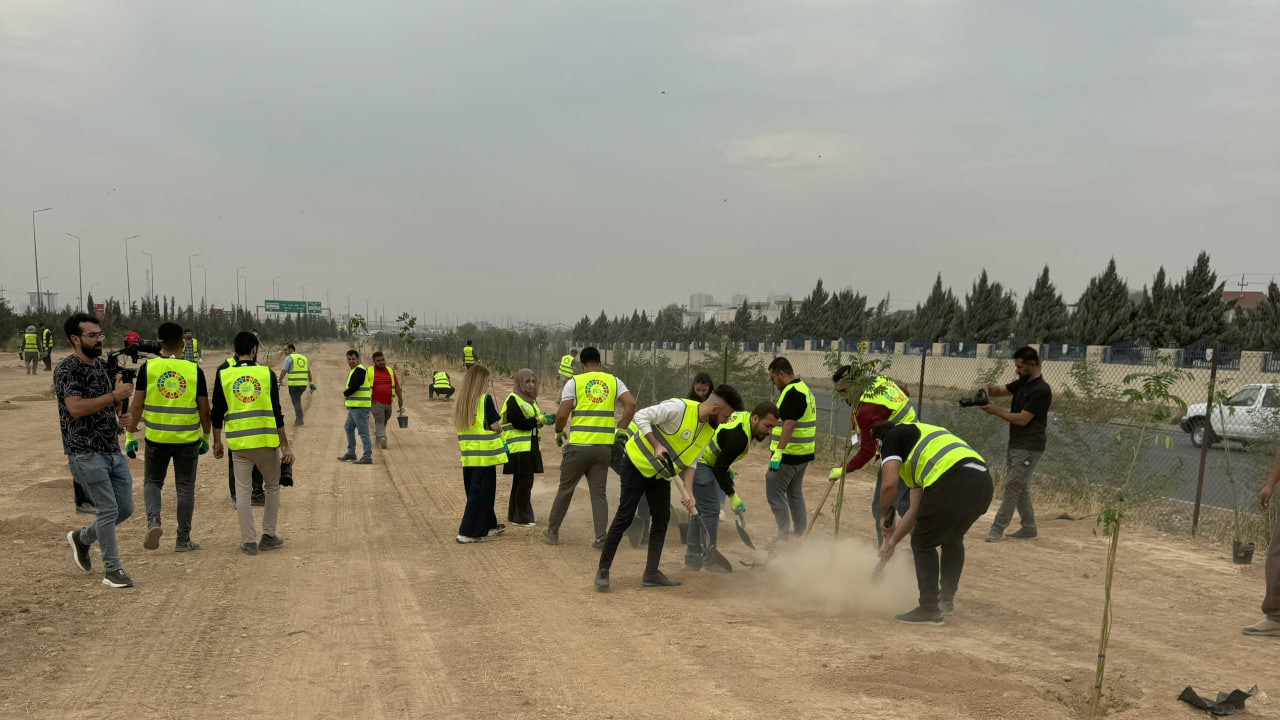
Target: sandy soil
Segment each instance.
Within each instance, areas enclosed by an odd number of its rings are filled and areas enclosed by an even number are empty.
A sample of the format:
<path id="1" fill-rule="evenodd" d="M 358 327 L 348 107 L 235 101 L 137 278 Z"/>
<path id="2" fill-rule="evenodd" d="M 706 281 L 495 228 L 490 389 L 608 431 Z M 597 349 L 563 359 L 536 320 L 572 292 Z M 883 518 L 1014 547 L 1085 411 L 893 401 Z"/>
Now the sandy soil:
<path id="1" fill-rule="evenodd" d="M 340 347 L 308 348 L 321 390 L 308 399 L 307 425 L 294 431 L 297 487 L 284 490 L 280 532 L 285 549 L 251 558 L 241 555 L 222 462 L 202 459 L 193 538 L 204 545 L 196 554 L 173 554 L 173 489 L 165 487 L 165 536 L 158 551 L 143 551 L 142 460 L 132 461 L 137 514 L 119 529 L 123 563 L 138 586 L 114 591 L 73 566 L 63 535 L 89 517 L 72 513 L 72 489 L 58 434 L 50 374 L 26 377 L 14 356 L 0 357 L 0 547 L 5 550 L 0 592 L 0 718 L 246 718 L 250 717 L 513 718 L 1081 718 L 1091 689 L 1101 607 L 1104 543 L 1089 522 L 1043 521 L 1039 540 L 991 545 L 979 541 L 990 516 L 976 527 L 955 616 L 942 628 L 904 627 L 890 617 L 915 605 L 909 553 L 899 553 L 882 586 L 866 581 L 874 560 L 867 517 L 871 477 L 853 480 L 841 542 L 831 542 L 832 519 L 825 515 L 809 547 L 765 569 L 718 576 L 682 570 L 682 548 L 668 541 L 663 568 L 685 584 L 673 589 L 641 589 L 642 552 L 624 546 L 613 569 L 613 592 L 598 595 L 590 585 L 598 554 L 590 550 L 590 515 L 584 489 L 574 501 L 557 547 L 543 545 L 540 528 L 510 528 L 504 537 L 467 547 L 452 542 L 464 501 L 447 402 L 428 402 L 418 379 L 409 388 L 410 427 L 390 430 L 391 447 L 362 468 L 334 460 L 344 449 L 339 383 L 346 374 Z M 1280 639 L 1246 638 L 1238 628 L 1259 618 L 1261 566 L 1233 567 L 1226 551 L 1135 531 L 1126 533 L 1120 556 L 1106 691 L 1113 718 L 1200 718 L 1174 698 L 1188 683 L 1205 693 L 1260 685 L 1247 717 L 1280 718 Z M 753 453 L 738 473 L 756 546 L 770 540 L 772 523 L 763 496 L 763 453 Z M 535 488 L 535 510 L 545 519 L 558 477 L 558 453 L 548 436 L 543 443 L 549 468 Z M 721 550 L 734 561 L 753 557 L 730 527 L 721 536 Z M 807 484 L 811 510 L 826 484 L 815 467 Z M 500 478 L 498 514 L 505 517 L 507 490 Z"/>

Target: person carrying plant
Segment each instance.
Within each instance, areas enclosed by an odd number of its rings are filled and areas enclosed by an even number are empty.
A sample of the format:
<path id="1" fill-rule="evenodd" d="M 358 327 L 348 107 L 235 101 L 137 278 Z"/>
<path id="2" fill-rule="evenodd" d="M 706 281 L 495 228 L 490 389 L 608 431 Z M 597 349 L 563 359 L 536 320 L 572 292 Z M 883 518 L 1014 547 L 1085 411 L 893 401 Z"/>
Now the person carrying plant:
<path id="1" fill-rule="evenodd" d="M 1274 524 L 1265 566 L 1266 590 L 1261 608 L 1264 615 L 1263 620 L 1242 629 L 1243 634 L 1280 637 L 1280 523 Z M 1265 512 L 1269 508 L 1271 498 L 1276 488 L 1280 483 L 1280 450 L 1277 450 L 1269 476 L 1257 499 L 1259 509 Z"/>

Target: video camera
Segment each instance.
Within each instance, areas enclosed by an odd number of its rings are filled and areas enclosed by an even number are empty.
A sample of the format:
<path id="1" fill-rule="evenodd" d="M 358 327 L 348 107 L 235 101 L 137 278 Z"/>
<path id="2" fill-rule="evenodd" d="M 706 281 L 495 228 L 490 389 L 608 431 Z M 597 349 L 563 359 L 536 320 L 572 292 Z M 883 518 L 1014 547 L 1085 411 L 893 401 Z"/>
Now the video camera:
<path id="1" fill-rule="evenodd" d="M 121 355 L 131 358 L 136 365 L 140 352 L 155 355 L 161 354 L 162 348 L 160 341 L 146 340 L 141 340 L 112 352 L 107 355 L 106 366 L 109 372 L 114 376 L 119 375 L 122 381 L 128 384 L 135 383 L 137 373 L 136 369 L 132 368 L 121 367 L 118 360 Z"/>
<path id="2" fill-rule="evenodd" d="M 979 407 L 989 405 L 989 398 L 986 389 L 980 389 L 973 397 L 961 398 L 958 402 L 961 407 Z"/>

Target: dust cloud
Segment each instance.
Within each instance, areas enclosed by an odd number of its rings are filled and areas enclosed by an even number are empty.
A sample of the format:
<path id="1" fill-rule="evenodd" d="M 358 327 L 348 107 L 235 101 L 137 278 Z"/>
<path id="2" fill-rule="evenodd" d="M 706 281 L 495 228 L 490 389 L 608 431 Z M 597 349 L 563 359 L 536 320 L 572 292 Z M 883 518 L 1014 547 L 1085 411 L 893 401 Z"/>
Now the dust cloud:
<path id="1" fill-rule="evenodd" d="M 811 612 L 833 615 L 870 615 L 885 616 L 908 611 L 915 606 L 917 595 L 914 569 L 908 543 L 900 545 L 879 582 L 873 582 L 870 577 L 878 562 L 878 554 L 872 542 L 858 538 L 816 538 L 812 537 L 778 552 L 761 571 L 758 589 L 766 600 L 792 611 Z"/>

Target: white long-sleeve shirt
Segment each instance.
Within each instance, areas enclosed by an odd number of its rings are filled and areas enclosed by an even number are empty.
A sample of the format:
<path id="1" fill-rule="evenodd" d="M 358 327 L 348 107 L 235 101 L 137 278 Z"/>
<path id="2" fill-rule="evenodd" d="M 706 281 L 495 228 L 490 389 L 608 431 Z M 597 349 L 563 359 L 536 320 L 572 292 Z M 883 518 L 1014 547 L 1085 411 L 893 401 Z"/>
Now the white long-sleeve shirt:
<path id="1" fill-rule="evenodd" d="M 684 401 L 678 398 L 673 398 L 637 411 L 633 420 L 642 436 L 654 431 L 655 426 L 665 434 L 671 436 L 679 434 L 683 419 L 686 406 Z M 699 422 L 694 432 L 695 436 L 703 423 Z"/>

